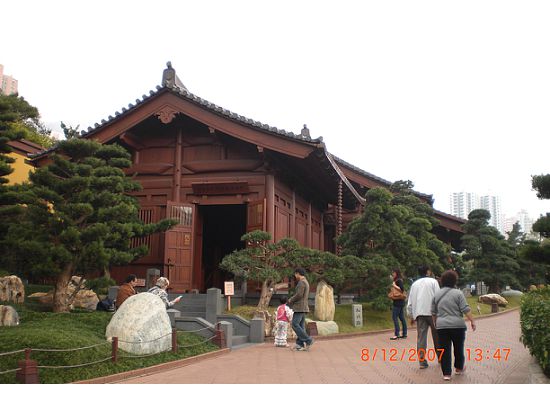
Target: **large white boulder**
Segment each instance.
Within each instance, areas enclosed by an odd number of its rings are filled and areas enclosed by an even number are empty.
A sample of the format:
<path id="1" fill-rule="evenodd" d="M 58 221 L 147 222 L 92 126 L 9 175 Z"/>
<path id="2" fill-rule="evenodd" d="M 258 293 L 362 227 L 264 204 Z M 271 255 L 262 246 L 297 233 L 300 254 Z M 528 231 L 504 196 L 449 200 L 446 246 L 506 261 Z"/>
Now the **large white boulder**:
<path id="1" fill-rule="evenodd" d="M 114 314 L 106 329 L 106 336 L 109 341 L 113 337 L 118 337 L 119 348 L 127 352 L 135 354 L 150 354 L 157 353 L 171 349 L 171 332 L 172 330 L 169 317 L 165 305 L 159 296 L 149 293 L 139 293 L 139 294 L 129 297 Z"/>
<path id="2" fill-rule="evenodd" d="M 314 315 L 316 320 L 323 321 L 332 321 L 334 318 L 335 310 L 334 293 L 333 288 L 324 281 L 320 281 L 317 287 L 315 299 L 315 308 Z"/>

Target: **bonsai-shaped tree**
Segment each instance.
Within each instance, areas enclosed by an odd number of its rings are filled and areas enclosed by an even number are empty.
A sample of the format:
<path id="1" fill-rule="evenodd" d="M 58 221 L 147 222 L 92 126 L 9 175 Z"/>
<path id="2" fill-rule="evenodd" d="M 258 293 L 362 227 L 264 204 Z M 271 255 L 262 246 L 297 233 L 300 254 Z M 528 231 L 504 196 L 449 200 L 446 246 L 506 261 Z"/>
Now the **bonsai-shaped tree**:
<path id="1" fill-rule="evenodd" d="M 498 231 L 497 229 L 489 225 L 490 215 L 489 211 L 482 209 L 472 210 L 468 216 L 468 221 L 464 226 L 465 233 L 462 238 L 462 243 L 465 250 L 463 257 L 464 261 L 473 261 L 472 269 L 469 276 L 476 281 L 484 281 L 489 287 L 489 291 L 493 293 L 499 293 L 504 284 L 518 286 L 518 282 L 517 277 L 520 271 L 520 267 L 516 260 L 516 256 L 513 248 Z"/>
<path id="2" fill-rule="evenodd" d="M 131 247 L 131 239 L 170 229 L 177 221 L 165 220 L 152 224 L 144 224 L 138 217 L 139 203 L 128 193 L 140 190 L 140 185 L 125 174 L 122 169 L 131 166 L 130 154 L 120 145 L 102 145 L 94 141 L 81 139 L 71 139 L 60 143 L 56 154 L 51 157 L 52 163 L 30 174 L 31 183 L 16 188 L 24 202 L 19 204 L 20 215 L 16 223 L 11 223 L 2 244 L 7 253 L 3 261 L 10 264 L 9 270 L 18 272 L 27 277 L 48 275 L 55 278 L 53 312 L 68 312 L 72 300 L 65 290 L 73 274 L 95 271 L 107 271 L 110 266 L 125 265 L 146 254 L 148 250 L 146 246 Z"/>

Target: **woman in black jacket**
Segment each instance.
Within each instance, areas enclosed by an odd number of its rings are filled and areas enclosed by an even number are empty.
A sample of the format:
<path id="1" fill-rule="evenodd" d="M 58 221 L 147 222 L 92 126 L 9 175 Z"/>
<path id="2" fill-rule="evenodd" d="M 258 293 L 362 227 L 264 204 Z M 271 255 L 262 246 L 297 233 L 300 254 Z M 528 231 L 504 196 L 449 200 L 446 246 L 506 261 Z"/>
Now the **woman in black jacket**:
<path id="1" fill-rule="evenodd" d="M 394 332 L 394 336 L 389 339 L 391 340 L 396 340 L 400 338 L 407 338 L 407 326 L 405 316 L 404 317 L 405 299 L 400 300 L 393 300 L 392 318 L 394 322 L 395 331 Z M 404 291 L 404 287 L 401 272 L 398 268 L 394 268 L 392 272 L 392 276 L 393 280 L 392 285 L 403 293 Z M 400 328 L 398 320 L 401 320 L 402 326 L 402 330 L 403 334 L 400 336 Z"/>

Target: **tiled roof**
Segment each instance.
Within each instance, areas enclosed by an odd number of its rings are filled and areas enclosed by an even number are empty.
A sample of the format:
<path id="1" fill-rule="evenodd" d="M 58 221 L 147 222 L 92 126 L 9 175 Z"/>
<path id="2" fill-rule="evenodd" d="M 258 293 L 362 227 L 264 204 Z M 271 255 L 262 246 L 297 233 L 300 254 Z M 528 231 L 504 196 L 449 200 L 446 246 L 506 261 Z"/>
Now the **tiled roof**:
<path id="1" fill-rule="evenodd" d="M 120 112 L 116 112 L 114 117 L 110 115 L 107 120 L 103 119 L 100 124 L 96 123 L 94 127 L 90 127 L 85 131 L 81 131 L 81 137 L 85 137 L 90 135 L 103 126 L 119 118 L 124 114 L 130 111 L 144 102 L 162 92 L 169 91 L 180 97 L 187 99 L 199 106 L 207 109 L 219 115 L 237 122 L 241 124 L 247 125 L 256 129 L 260 129 L 268 133 L 284 136 L 292 139 L 315 144 L 322 143 L 322 137 L 314 139 L 301 135 L 297 135 L 293 133 L 246 117 L 219 106 L 191 93 L 183 88 L 175 87 L 157 86 L 155 91 L 150 91 L 148 95 L 143 95 L 141 99 L 136 99 L 135 104 L 129 104 L 127 109 L 125 106 Z"/>
<path id="2" fill-rule="evenodd" d="M 359 174 L 378 182 L 386 186 L 391 186 L 393 183 L 370 173 L 354 165 L 347 162 L 342 159 L 332 155 L 332 156 L 336 162 L 358 173 Z M 431 194 L 427 194 L 416 191 L 411 191 L 416 195 L 427 199 L 431 202 L 433 202 L 433 197 Z"/>
<path id="3" fill-rule="evenodd" d="M 331 153 L 331 155 L 335 161 L 339 164 L 343 165 L 343 166 L 352 170 L 368 178 L 372 179 L 381 183 L 388 186 L 392 184 L 392 182 L 391 182 L 365 171 L 358 167 L 338 157 Z"/>
<path id="4" fill-rule="evenodd" d="M 184 88 L 175 86 L 171 87 L 163 86 L 157 86 L 155 90 L 151 90 L 148 95 L 144 94 L 141 99 L 136 99 L 134 103 L 129 103 L 127 107 L 123 107 L 120 112 L 118 111 L 104 119 L 97 123 L 80 132 L 80 137 L 86 138 L 105 126 L 114 122 L 143 103 L 148 101 L 164 92 L 170 92 L 182 98 L 189 100 L 199 106 L 209 110 L 221 116 L 250 127 L 261 130 L 269 134 L 273 134 L 283 136 L 292 140 L 296 140 L 312 144 L 319 144 L 323 143 L 323 138 L 319 137 L 314 139 L 304 135 L 297 135 L 292 132 L 269 125 L 246 117 L 219 106 L 191 93 Z M 43 151 L 35 154 L 33 158 L 40 156 L 55 150 L 57 145 Z"/>

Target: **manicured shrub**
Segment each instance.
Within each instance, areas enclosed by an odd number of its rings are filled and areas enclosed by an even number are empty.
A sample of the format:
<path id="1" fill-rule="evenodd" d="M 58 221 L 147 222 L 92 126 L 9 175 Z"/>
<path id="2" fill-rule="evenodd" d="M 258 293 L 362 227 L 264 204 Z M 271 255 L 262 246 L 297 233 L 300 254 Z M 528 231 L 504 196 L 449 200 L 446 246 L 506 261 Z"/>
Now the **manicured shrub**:
<path id="1" fill-rule="evenodd" d="M 522 296 L 521 307 L 521 315 L 522 343 L 528 347 L 531 353 L 537 360 L 541 366 L 545 374 L 550 377 L 550 287 L 533 290 Z"/>

